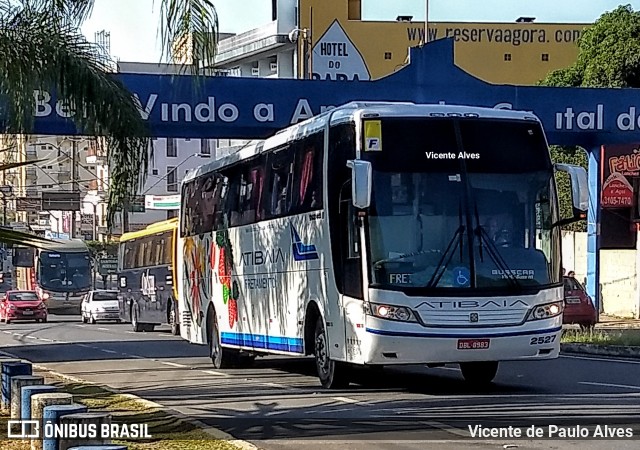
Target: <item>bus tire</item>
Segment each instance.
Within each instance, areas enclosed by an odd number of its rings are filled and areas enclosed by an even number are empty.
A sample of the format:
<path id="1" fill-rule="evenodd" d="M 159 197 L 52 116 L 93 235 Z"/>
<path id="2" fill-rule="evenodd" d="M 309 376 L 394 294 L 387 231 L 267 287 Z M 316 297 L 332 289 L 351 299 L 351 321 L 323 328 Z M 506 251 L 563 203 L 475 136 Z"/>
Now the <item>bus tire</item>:
<path id="1" fill-rule="evenodd" d="M 176 305 L 173 301 L 169 309 L 169 323 L 171 327 L 171 334 L 175 336 L 179 335 L 180 333 L 180 326 L 178 322 L 177 317 Z"/>
<path id="2" fill-rule="evenodd" d="M 210 358 L 215 369 L 224 369 L 233 367 L 237 361 L 237 352 L 222 347 L 220 341 L 220 335 L 215 314 L 212 309 L 209 311 L 207 322 L 207 338 Z"/>
<path id="3" fill-rule="evenodd" d="M 143 330 L 143 326 L 142 324 L 138 322 L 138 315 L 137 310 L 134 306 L 131 309 L 131 320 L 132 328 L 134 332 L 142 332 Z"/>
<path id="4" fill-rule="evenodd" d="M 466 382 L 475 386 L 485 386 L 490 384 L 496 376 L 499 364 L 497 361 L 481 361 L 479 362 L 468 362 L 459 364 L 463 376 Z"/>
<path id="5" fill-rule="evenodd" d="M 314 351 L 317 371 L 322 387 L 329 389 L 335 389 L 346 388 L 350 384 L 349 373 L 349 366 L 341 362 L 331 360 L 329 354 L 328 340 L 322 317 L 318 317 L 315 330 Z"/>

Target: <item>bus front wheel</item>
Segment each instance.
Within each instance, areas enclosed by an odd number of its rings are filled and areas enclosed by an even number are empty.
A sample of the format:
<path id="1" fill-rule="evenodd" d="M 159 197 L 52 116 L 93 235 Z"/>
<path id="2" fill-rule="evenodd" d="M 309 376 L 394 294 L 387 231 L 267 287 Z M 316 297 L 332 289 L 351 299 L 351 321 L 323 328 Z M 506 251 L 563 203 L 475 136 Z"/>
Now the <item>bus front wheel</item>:
<path id="1" fill-rule="evenodd" d="M 346 364 L 336 361 L 330 359 L 328 341 L 322 317 L 318 317 L 315 330 L 314 351 L 318 376 L 323 387 L 329 389 L 347 388 L 350 382 L 348 373 L 349 368 Z"/>
<path id="2" fill-rule="evenodd" d="M 499 363 L 496 361 L 481 361 L 479 362 L 472 362 L 460 363 L 460 368 L 465 381 L 473 385 L 478 386 L 487 385 L 491 383 L 495 377 L 497 373 Z"/>

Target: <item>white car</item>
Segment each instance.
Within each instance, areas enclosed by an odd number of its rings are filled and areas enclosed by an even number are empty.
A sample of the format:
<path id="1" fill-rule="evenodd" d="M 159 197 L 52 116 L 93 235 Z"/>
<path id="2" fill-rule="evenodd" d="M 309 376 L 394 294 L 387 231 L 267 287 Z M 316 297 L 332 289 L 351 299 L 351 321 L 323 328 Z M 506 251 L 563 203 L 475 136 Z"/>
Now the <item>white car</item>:
<path id="1" fill-rule="evenodd" d="M 105 320 L 111 320 L 120 321 L 120 311 L 118 297 L 118 291 L 114 290 L 93 290 L 86 295 L 81 306 L 81 315 L 83 323 L 90 323 L 94 324 L 98 321 Z"/>

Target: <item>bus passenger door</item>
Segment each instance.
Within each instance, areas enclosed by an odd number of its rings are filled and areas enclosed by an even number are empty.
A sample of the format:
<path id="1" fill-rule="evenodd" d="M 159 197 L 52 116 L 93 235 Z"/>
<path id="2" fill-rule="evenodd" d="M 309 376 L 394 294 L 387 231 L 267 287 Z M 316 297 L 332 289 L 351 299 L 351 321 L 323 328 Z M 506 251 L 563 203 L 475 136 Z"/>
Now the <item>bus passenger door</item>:
<path id="1" fill-rule="evenodd" d="M 357 211 L 353 206 L 350 194 L 345 196 L 340 203 L 340 214 L 341 248 L 340 269 L 342 274 L 341 279 L 342 283 L 340 288 L 341 294 L 342 312 L 344 319 L 344 343 L 346 360 L 352 362 L 361 362 L 362 352 L 361 348 L 362 336 L 365 332 L 365 321 L 363 305 L 364 298 L 363 283 L 362 255 L 358 222 Z M 345 191 L 350 193 L 351 188 L 348 183 Z"/>

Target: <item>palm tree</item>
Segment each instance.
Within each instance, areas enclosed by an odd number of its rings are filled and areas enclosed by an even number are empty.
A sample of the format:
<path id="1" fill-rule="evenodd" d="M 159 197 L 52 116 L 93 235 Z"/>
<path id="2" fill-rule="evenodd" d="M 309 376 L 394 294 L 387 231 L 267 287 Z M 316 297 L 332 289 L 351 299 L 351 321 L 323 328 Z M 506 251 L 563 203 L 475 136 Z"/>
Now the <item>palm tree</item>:
<path id="1" fill-rule="evenodd" d="M 80 25 L 90 16 L 95 0 L 0 0 L 0 134 L 29 134 L 33 128 L 34 91 L 40 90 L 55 91 L 58 98 L 67 99 L 71 107 L 77 112 L 72 119 L 83 135 L 104 137 L 109 150 L 110 180 L 108 221 L 112 222 L 116 207 L 125 203 L 138 192 L 146 177 L 150 142 L 149 131 L 130 92 L 113 76 L 107 62 L 100 58 L 95 44 L 89 43 L 80 32 Z M 172 60 L 171 50 L 173 42 L 190 42 L 197 60 L 212 61 L 215 56 L 218 29 L 217 16 L 211 0 L 160 0 L 161 18 L 159 28 L 164 56 Z M 6 230 L 1 230 L 0 241 L 7 237 Z M 189 68 L 197 74 L 197 63 Z"/>

